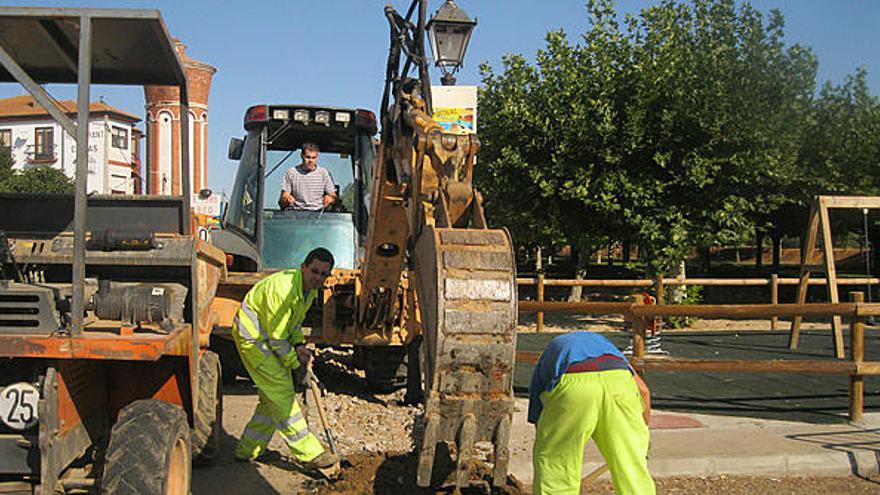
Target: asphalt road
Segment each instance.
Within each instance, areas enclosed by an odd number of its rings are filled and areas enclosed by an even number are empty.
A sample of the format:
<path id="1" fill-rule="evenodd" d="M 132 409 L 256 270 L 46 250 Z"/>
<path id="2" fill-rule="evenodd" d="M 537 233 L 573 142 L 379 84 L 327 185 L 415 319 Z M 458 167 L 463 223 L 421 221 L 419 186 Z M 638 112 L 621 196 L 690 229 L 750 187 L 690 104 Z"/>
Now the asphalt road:
<path id="1" fill-rule="evenodd" d="M 645 377 L 651 391 L 654 408 L 671 411 L 729 415 L 820 423 L 833 423 L 845 421 L 848 408 L 848 380 L 846 375 L 794 374 L 789 373 L 695 372 L 682 371 L 670 372 L 651 371 Z M 788 350 L 788 331 L 706 332 L 666 331 L 662 333 L 662 348 L 673 357 L 712 359 L 784 359 L 825 360 L 834 358 L 831 329 L 802 331 L 798 351 Z M 865 378 L 865 412 L 880 412 L 880 375 Z M 530 334 L 518 335 L 518 350 L 539 351 L 557 334 Z M 868 328 L 865 335 L 865 360 L 880 361 L 880 329 Z M 516 364 L 515 391 L 517 395 L 526 396 L 532 365 Z M 630 336 L 621 332 L 603 334 L 622 349 L 628 345 Z M 848 333 L 845 328 L 844 342 L 848 342 Z"/>

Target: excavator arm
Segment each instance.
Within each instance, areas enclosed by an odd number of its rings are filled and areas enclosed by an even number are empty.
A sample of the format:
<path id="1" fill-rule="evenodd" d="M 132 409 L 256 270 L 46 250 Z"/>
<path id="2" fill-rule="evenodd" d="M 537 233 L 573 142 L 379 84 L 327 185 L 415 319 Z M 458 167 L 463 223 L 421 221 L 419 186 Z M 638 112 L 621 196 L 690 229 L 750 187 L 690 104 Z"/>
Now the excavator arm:
<path id="1" fill-rule="evenodd" d="M 421 338 L 420 358 L 425 399 L 425 433 L 420 445 L 417 481 L 420 486 L 430 485 L 437 443 L 454 443 L 457 456 L 453 482 L 458 486 L 468 485 L 475 442 L 491 442 L 494 447 L 493 482 L 500 485 L 507 481 L 508 441 L 513 409 L 512 388 L 515 352 L 516 302 L 515 267 L 512 243 L 506 230 L 487 228 L 481 197 L 472 182 L 479 141 L 474 133 L 445 131 L 432 117 L 431 97 L 424 43 L 426 0 L 414 0 L 404 17 L 388 5 L 385 10 L 391 29 L 391 42 L 381 114 L 382 130 L 374 177 L 358 311 L 359 331 L 364 342 L 385 343 L 390 329 L 404 318 Z M 414 304 L 409 309 L 401 292 L 415 286 Z"/>

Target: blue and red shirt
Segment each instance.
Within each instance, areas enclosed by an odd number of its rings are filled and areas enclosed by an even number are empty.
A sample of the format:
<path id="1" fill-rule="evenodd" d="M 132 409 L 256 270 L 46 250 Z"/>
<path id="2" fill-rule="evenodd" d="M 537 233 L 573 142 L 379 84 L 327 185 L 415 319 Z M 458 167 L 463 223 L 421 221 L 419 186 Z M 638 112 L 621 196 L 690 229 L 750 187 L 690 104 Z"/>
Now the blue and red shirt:
<path id="1" fill-rule="evenodd" d="M 556 337 L 546 347 L 534 369 L 529 387 L 529 398 L 528 419 L 529 423 L 537 423 L 543 408 L 540 398 L 541 392 L 552 390 L 558 383 L 564 373 L 571 367 L 579 363 L 604 356 L 613 356 L 617 362 L 622 361 L 628 368 L 628 363 L 619 349 L 605 337 L 595 333 L 583 331 L 564 334 Z"/>

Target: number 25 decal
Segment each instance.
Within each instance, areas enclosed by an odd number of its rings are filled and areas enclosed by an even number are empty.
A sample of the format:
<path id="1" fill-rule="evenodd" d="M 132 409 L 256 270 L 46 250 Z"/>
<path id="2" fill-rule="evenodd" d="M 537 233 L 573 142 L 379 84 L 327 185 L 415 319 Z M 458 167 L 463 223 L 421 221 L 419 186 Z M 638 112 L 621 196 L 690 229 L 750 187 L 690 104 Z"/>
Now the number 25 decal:
<path id="1" fill-rule="evenodd" d="M 9 427 L 19 430 L 25 429 L 33 425 L 37 419 L 37 405 L 39 398 L 38 391 L 31 385 L 27 383 L 17 383 L 4 388 L 0 394 L 0 419 Z"/>

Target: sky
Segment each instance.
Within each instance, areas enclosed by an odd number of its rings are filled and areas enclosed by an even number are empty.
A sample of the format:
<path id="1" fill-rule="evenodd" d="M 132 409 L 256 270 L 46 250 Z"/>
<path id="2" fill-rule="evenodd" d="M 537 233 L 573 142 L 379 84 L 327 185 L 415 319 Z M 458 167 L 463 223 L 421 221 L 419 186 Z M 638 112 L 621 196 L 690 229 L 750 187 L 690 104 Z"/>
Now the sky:
<path id="1" fill-rule="evenodd" d="M 187 55 L 216 66 L 209 103 L 208 154 L 208 184 L 215 192 L 230 191 L 236 165 L 225 157 L 229 138 L 243 135 L 242 118 L 247 107 L 261 103 L 301 103 L 366 108 L 377 113 L 382 95 L 389 31 L 382 9 L 389 2 L 399 11 L 406 11 L 410 0 L 251 0 L 247 2 L 224 2 L 212 0 L 145 1 L 141 0 L 41 1 L 3 1 L 7 5 L 68 7 L 142 8 L 159 9 L 172 36 L 179 38 L 188 48 Z M 880 0 L 753 0 L 749 3 L 766 13 L 777 7 L 786 19 L 786 41 L 811 47 L 820 61 L 818 84 L 828 81 L 838 83 L 861 66 L 866 67 L 872 93 L 880 96 Z M 457 0 L 457 5 L 478 21 L 467 52 L 464 66 L 457 76 L 459 85 L 480 85 L 479 65 L 485 61 L 498 73 L 502 71 L 502 56 L 517 52 L 532 60 L 537 50 L 542 49 L 546 32 L 562 28 L 573 42 L 589 27 L 585 0 Z M 136 87 L 92 86 L 92 101 L 102 98 L 108 104 L 137 115 L 144 115 L 143 89 Z M 637 0 L 617 0 L 617 13 L 635 13 L 657 1 Z M 49 92 L 57 99 L 75 99 L 75 86 L 48 86 Z M 0 98 L 24 94 L 17 84 L 0 84 Z M 429 16 L 442 5 L 442 0 L 429 0 Z M 432 70 L 433 83 L 439 84 L 440 72 Z"/>

